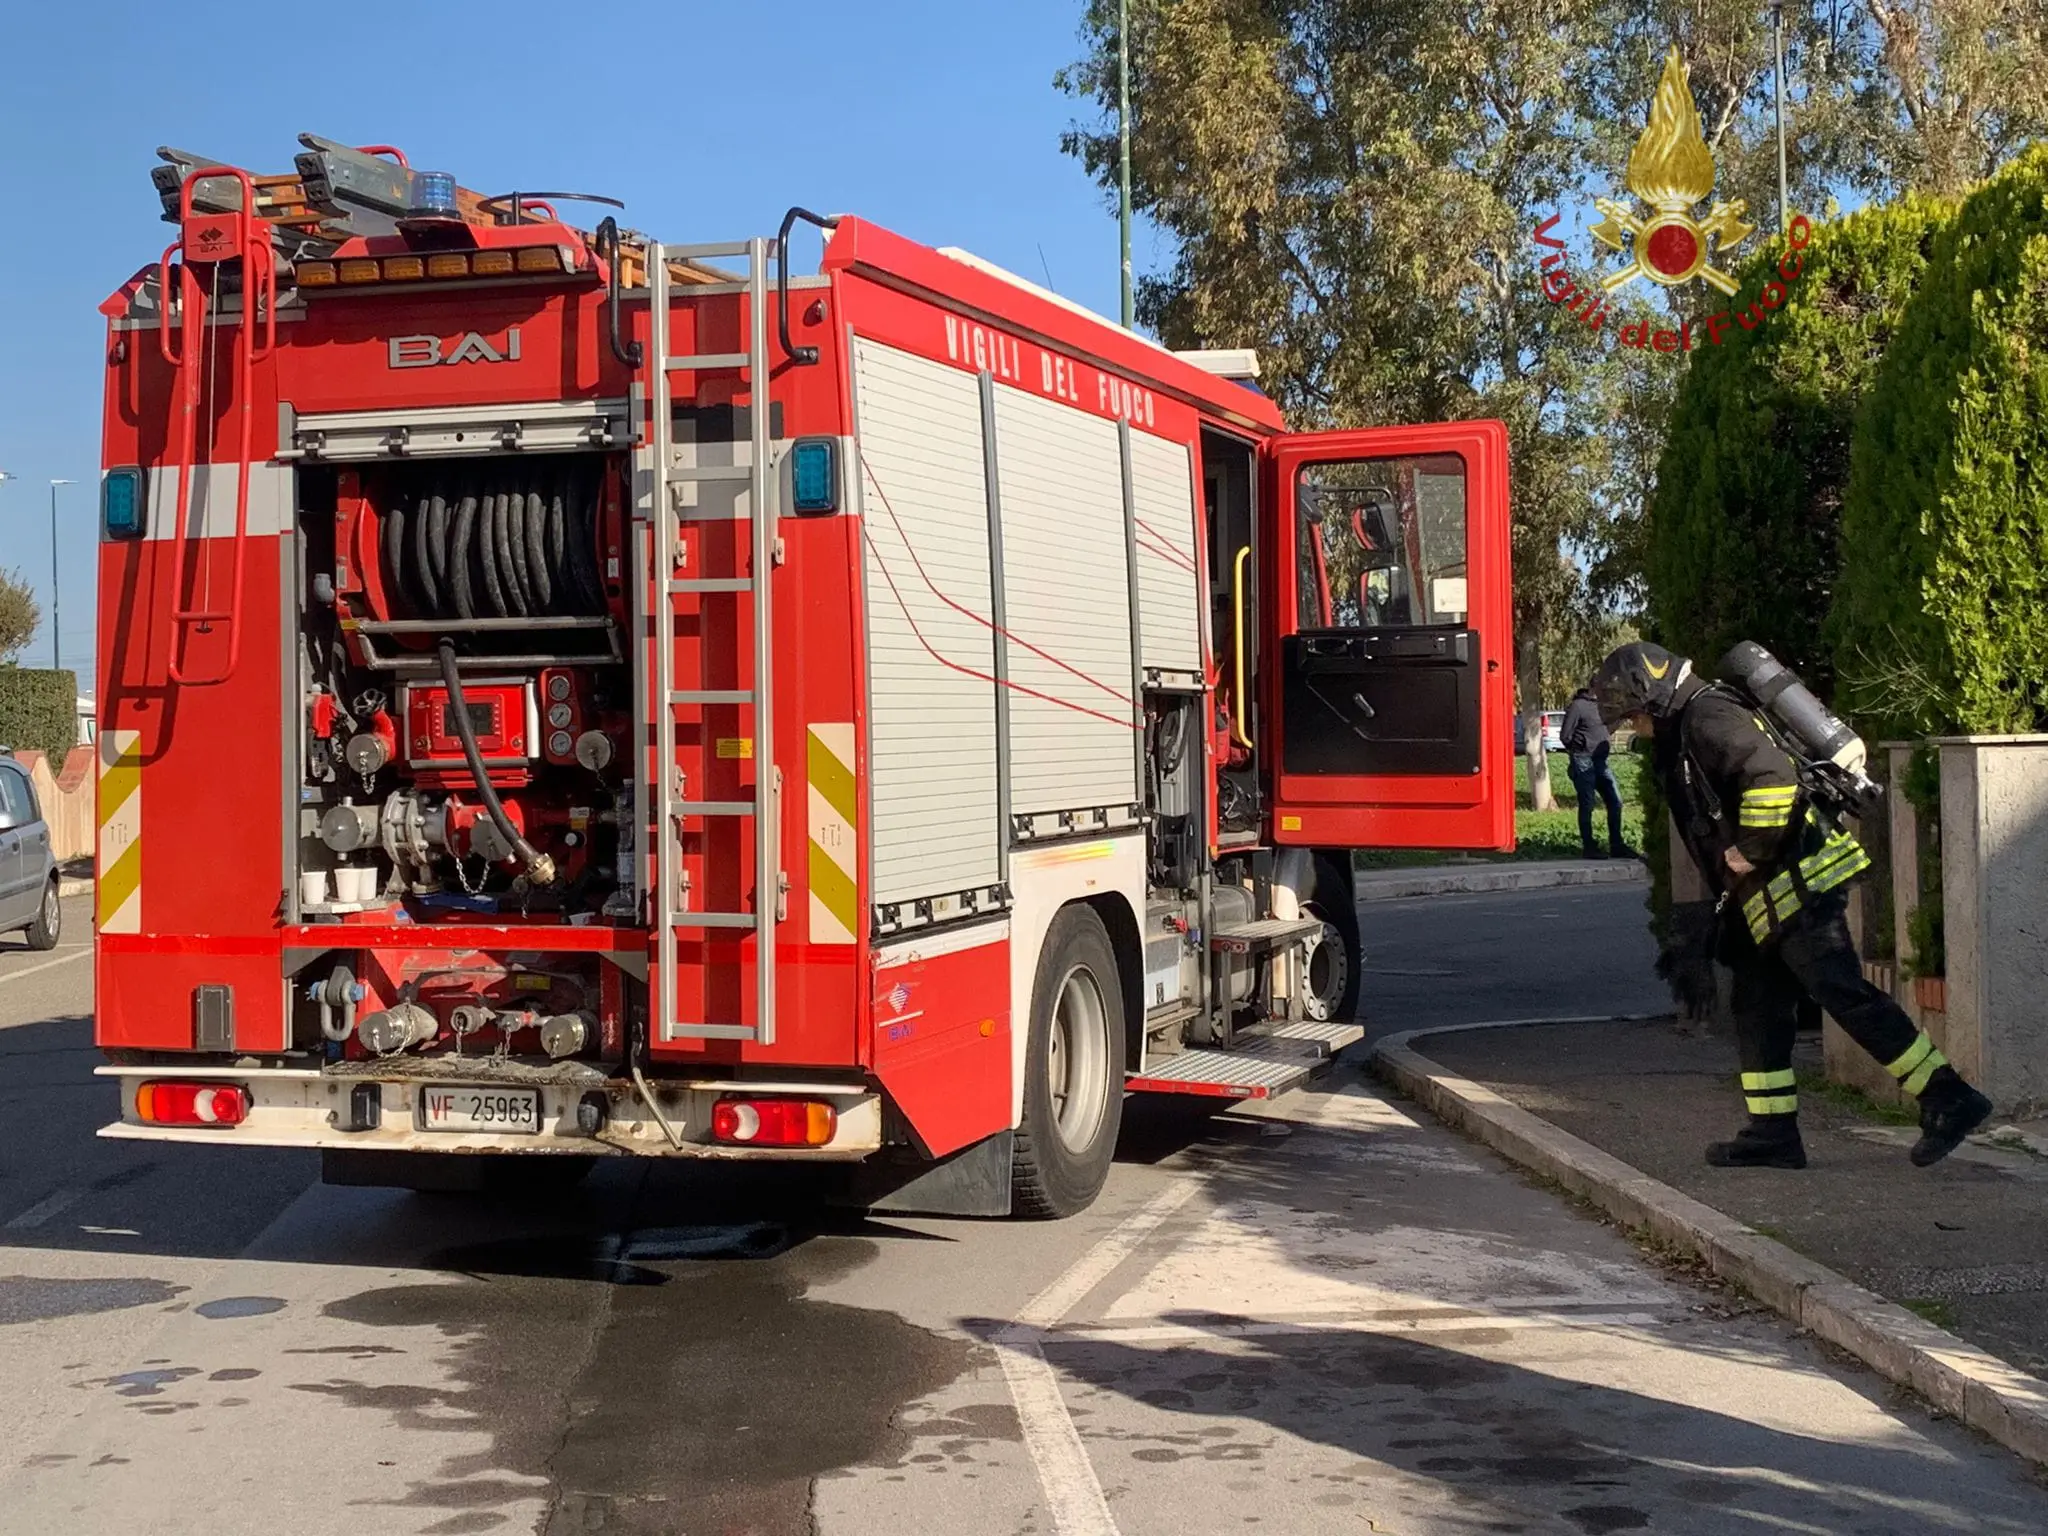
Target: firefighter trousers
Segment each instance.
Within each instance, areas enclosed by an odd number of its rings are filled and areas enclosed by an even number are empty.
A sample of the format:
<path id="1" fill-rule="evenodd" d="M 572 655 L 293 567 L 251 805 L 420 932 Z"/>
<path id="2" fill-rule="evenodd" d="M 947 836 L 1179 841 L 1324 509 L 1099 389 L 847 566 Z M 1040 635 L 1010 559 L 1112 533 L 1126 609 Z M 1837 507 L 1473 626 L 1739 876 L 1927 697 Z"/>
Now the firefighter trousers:
<path id="1" fill-rule="evenodd" d="M 1786 1125 L 1798 1109 L 1792 1055 L 1801 1001 L 1809 998 L 1834 1017 L 1847 1034 L 1894 1076 L 1908 1093 L 1917 1096 L 1946 1060 L 1895 1001 L 1865 977 L 1846 919 L 1846 900 L 1839 894 L 1815 897 L 1783 927 L 1776 942 L 1759 949 L 1744 932 L 1736 937 L 1729 960 L 1733 974 L 1732 1004 L 1746 1107 L 1753 1118 Z"/>

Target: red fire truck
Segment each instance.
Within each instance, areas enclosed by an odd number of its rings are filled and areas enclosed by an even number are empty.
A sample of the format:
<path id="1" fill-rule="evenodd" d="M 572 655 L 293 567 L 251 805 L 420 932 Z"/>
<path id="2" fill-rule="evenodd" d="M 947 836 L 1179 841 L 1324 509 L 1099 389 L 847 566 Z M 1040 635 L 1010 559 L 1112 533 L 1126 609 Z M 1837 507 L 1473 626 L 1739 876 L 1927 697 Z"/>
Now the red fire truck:
<path id="1" fill-rule="evenodd" d="M 863 220 L 791 211 L 776 237 L 667 247 L 605 218 L 576 228 L 572 193 L 476 194 L 388 149 L 304 137 L 290 173 L 261 175 L 167 148 L 154 180 L 176 239 L 109 299 L 101 555 L 97 1038 L 121 1091 L 117 1138 L 321 1148 L 330 1180 L 422 1186 L 491 1170 L 578 1171 L 600 1155 L 801 1158 L 845 1164 L 849 1198 L 889 1208 L 1052 1215 L 1085 1207 L 1105 1179 L 1127 1090 L 1265 1096 L 1359 1037 L 1354 847 L 1508 848 L 1513 841 L 1506 433 L 1491 421 L 1290 435 L 1243 354 L 1175 354 L 960 251 L 928 249 Z M 822 230 L 820 271 L 790 275 L 791 233 Z"/>

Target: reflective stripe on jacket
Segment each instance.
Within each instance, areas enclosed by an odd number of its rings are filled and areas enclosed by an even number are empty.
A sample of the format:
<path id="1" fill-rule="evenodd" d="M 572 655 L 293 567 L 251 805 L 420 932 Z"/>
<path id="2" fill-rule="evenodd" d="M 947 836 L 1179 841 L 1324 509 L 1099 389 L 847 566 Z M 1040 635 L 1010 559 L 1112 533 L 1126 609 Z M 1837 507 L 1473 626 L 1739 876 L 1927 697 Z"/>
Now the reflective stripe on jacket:
<path id="1" fill-rule="evenodd" d="M 1752 938 L 1761 945 L 1774 937 L 1804 905 L 1806 898 L 1836 890 L 1872 866 L 1870 856 L 1848 831 L 1835 831 L 1814 851 L 1789 868 L 1778 872 L 1744 902 L 1742 910 Z M 1819 824 L 1809 811 L 1809 822 Z"/>

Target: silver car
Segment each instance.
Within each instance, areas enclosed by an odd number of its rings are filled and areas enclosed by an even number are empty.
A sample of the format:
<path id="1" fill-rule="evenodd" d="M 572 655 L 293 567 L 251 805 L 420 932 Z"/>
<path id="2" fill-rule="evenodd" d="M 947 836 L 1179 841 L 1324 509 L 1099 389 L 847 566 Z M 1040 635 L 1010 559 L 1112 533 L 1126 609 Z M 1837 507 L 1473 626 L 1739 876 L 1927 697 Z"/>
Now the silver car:
<path id="1" fill-rule="evenodd" d="M 59 883 L 50 830 L 43 818 L 29 775 L 6 748 L 0 748 L 0 934 L 23 931 L 32 950 L 49 950 L 58 943 L 61 931 Z"/>

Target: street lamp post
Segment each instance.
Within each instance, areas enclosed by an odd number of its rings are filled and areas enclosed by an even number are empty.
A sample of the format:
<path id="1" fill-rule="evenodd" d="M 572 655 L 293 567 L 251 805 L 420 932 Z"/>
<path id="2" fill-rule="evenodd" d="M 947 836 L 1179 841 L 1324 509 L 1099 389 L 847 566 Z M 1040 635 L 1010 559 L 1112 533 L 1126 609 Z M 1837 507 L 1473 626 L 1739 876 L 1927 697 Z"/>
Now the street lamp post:
<path id="1" fill-rule="evenodd" d="M 1121 281 L 1121 324 L 1128 329 L 1134 321 L 1131 250 L 1131 188 L 1128 13 L 1128 0 L 1119 0 L 1118 13 L 1119 190 Z"/>
<path id="2" fill-rule="evenodd" d="M 1787 155 L 1784 113 L 1784 39 L 1783 35 L 1784 13 L 1783 0 L 1774 0 L 1772 7 L 1775 62 L 1775 106 L 1778 170 L 1778 196 L 1781 233 L 1789 227 Z"/>
<path id="3" fill-rule="evenodd" d="M 61 670 L 60 598 L 58 580 L 58 487 L 75 483 L 71 479 L 54 478 L 50 481 L 51 493 L 52 598 L 51 624 L 53 651 L 53 670 Z"/>

